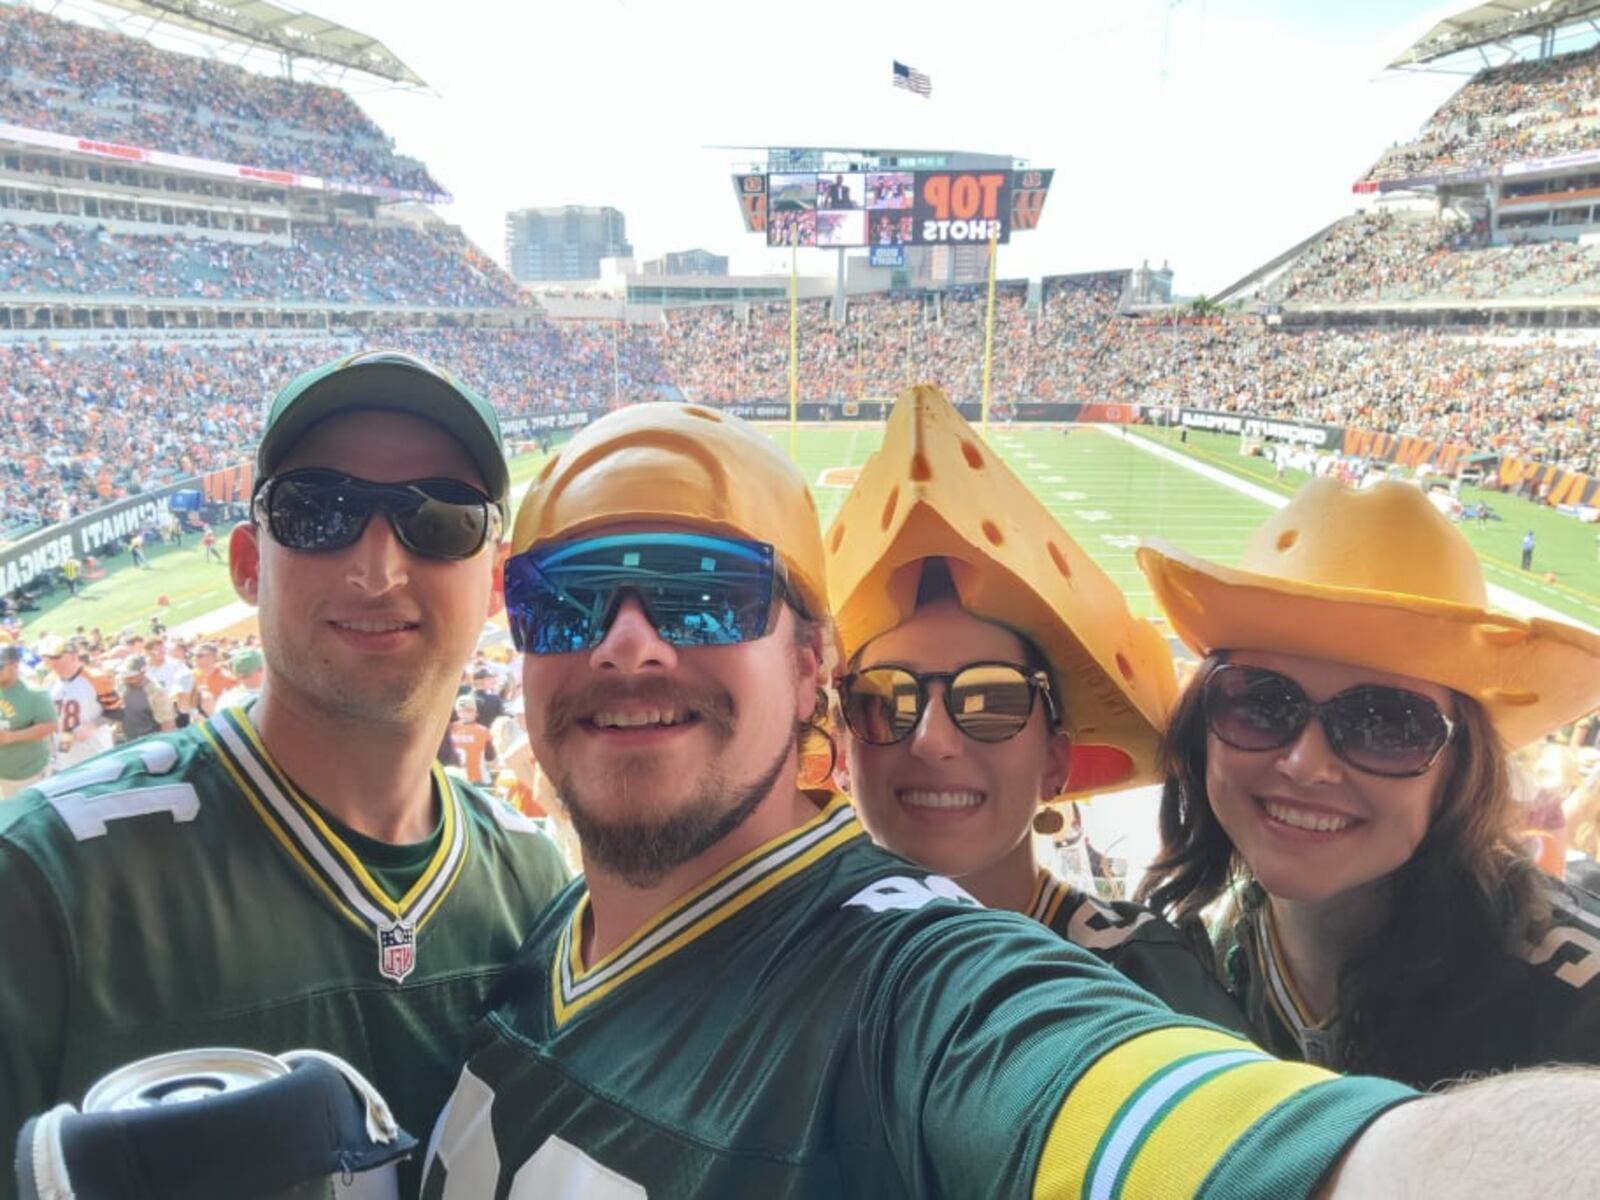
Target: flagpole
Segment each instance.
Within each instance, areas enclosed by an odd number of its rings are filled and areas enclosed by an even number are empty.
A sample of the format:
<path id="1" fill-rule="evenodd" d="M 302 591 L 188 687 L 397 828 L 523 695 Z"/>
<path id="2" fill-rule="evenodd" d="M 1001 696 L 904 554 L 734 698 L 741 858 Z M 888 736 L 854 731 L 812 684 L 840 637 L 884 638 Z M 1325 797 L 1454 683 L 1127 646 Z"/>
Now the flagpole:
<path id="1" fill-rule="evenodd" d="M 790 301 L 789 326 L 789 394 L 790 418 L 790 443 L 791 457 L 796 456 L 799 383 L 798 358 L 798 290 L 797 267 L 798 233 L 796 229 L 796 240 L 791 243 L 791 267 L 789 297 Z"/>
<path id="2" fill-rule="evenodd" d="M 991 234 L 988 247 L 988 276 L 982 385 L 981 426 L 985 435 L 988 430 L 991 393 L 991 380 L 997 247 L 998 232 Z"/>

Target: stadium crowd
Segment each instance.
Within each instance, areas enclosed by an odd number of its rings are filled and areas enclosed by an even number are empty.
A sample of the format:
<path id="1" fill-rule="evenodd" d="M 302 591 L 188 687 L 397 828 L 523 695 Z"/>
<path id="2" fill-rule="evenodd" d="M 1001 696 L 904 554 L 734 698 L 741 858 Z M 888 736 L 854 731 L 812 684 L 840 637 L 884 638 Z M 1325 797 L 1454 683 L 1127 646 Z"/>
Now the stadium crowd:
<path id="1" fill-rule="evenodd" d="M 1364 178 L 1371 181 L 1419 176 L 1600 149 L 1600 46 L 1539 61 L 1509 63 L 1482 71 L 1430 117 L 1414 140 L 1386 149 Z"/>
<path id="2" fill-rule="evenodd" d="M 1596 429 L 1600 360 L 1588 344 L 1500 333 L 1474 336 L 1427 331 L 1274 331 L 1253 320 L 1161 325 L 1114 318 L 1115 291 L 1058 284 L 1047 290 L 1039 312 L 1028 311 L 1021 290 L 1006 289 L 997 299 L 992 389 L 996 401 L 1128 402 L 1267 414 L 1429 437 L 1587 472 L 1600 465 Z M 0 505 L 15 530 L 65 518 L 113 499 L 245 459 L 263 398 L 275 385 L 348 341 L 216 343 L 143 341 L 67 348 L 40 342 L 0 344 L 5 404 L 0 409 L 0 436 L 12 451 L 0 465 Z M 387 333 L 378 338 L 448 366 L 489 393 L 507 420 L 678 396 L 709 403 L 780 401 L 787 395 L 788 308 L 778 304 L 738 310 L 713 307 L 674 311 L 659 325 L 543 320 L 520 330 Z M 801 306 L 801 398 L 838 402 L 894 396 L 911 380 L 936 377 L 957 401 L 976 401 L 982 394 L 984 297 L 974 292 L 937 298 L 877 296 L 853 299 L 846 324 L 832 324 L 825 302 Z"/>
<path id="3" fill-rule="evenodd" d="M 141 236 L 112 234 L 101 227 L 63 223 L 44 225 L 2 223 L 0 227 L 0 290 L 13 292 L 297 302 L 364 303 L 458 307 L 517 305 L 518 289 L 508 275 L 451 226 L 420 228 L 405 224 L 359 226 L 346 223 L 295 227 L 292 244 L 244 243 L 174 235 Z"/>
<path id="4" fill-rule="evenodd" d="M 1600 247 L 1564 240 L 1547 240 L 1486 245 L 1481 227 L 1474 228 L 1457 219 L 1378 212 L 1357 214 L 1338 222 L 1268 289 L 1271 298 L 1288 303 L 1361 303 L 1593 295 L 1600 287 Z"/>
<path id="5" fill-rule="evenodd" d="M 1453 442 L 1587 472 L 1597 464 L 1596 396 L 1600 394 L 1600 361 L 1591 345 L 1512 335 L 1463 336 L 1430 331 L 1334 331 L 1276 332 L 1254 320 L 1187 325 L 1117 324 L 1095 364 L 1092 387 L 1106 397 L 1136 398 L 1139 402 L 1278 416 Z"/>
<path id="6" fill-rule="evenodd" d="M 160 49 L 142 40 L 65 21 L 17 4 L 0 5 L 0 108 L 12 124 L 228 162 L 297 172 L 331 180 L 427 193 L 443 192 L 421 163 L 396 155 L 389 139 L 346 93 L 334 88 L 265 77 L 232 65 Z"/>
<path id="7" fill-rule="evenodd" d="M 850 298 L 846 323 L 834 324 L 827 301 L 807 301 L 799 307 L 800 395 L 804 401 L 845 400 L 896 395 L 910 380 L 937 377 L 953 398 L 964 400 L 981 396 L 985 306 L 981 289 L 963 289 L 941 296 L 872 295 Z M 788 306 L 752 306 L 744 313 L 725 308 L 696 308 L 669 313 L 661 332 L 661 358 L 669 378 L 687 397 L 709 403 L 779 399 L 787 396 Z M 1097 350 L 1118 298 L 1116 290 L 1061 282 L 1046 290 L 1040 312 L 1027 311 L 1025 290 L 1011 285 L 997 289 L 992 389 L 1003 398 L 1059 399 Z"/>
<path id="8" fill-rule="evenodd" d="M 39 524 L 64 520 L 117 498 L 242 461 L 258 435 L 261 403 L 286 379 L 340 352 L 366 343 L 334 340 L 231 344 L 143 340 L 113 345 L 58 346 L 44 341 L 0 345 L 0 444 L 8 449 L 0 464 L 0 505 L 10 537 Z M 567 409 L 608 406 L 614 395 L 623 402 L 660 397 L 661 374 L 652 339 L 631 329 L 616 337 L 617 355 L 613 364 L 613 328 L 545 323 L 525 330 L 384 332 L 382 342 L 447 366 L 489 392 L 510 428 L 521 418 Z"/>

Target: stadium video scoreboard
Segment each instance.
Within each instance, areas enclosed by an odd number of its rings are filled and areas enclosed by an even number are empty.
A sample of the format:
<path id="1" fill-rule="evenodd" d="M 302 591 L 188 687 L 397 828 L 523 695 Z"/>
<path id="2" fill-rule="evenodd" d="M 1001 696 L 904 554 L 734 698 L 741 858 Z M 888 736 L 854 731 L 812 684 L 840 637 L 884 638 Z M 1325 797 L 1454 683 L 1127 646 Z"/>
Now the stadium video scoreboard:
<path id="1" fill-rule="evenodd" d="M 798 173 L 737 174 L 733 178 L 747 232 L 764 234 L 768 245 L 832 248 L 972 245 L 1008 241 L 1011 233 L 1036 228 L 1054 172 L 1050 169 L 895 170 L 822 171 Z"/>

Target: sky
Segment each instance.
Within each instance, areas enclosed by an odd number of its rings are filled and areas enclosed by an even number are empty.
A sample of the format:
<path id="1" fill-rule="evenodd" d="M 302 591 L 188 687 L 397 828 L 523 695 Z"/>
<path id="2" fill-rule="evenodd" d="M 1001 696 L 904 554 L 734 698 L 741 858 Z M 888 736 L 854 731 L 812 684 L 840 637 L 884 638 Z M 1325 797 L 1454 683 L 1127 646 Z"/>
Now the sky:
<path id="1" fill-rule="evenodd" d="M 1409 138 L 1466 76 L 1382 71 L 1384 65 L 1437 20 L 1468 6 L 1401 0 L 1056 0 L 1052 3 L 903 0 L 726 3 L 721 0 L 577 0 L 515 4 L 476 0 L 299 0 L 299 6 L 380 39 L 431 85 L 425 94 L 373 87 L 351 74 L 343 83 L 406 153 L 422 159 L 455 199 L 439 212 L 503 262 L 505 213 L 516 208 L 566 204 L 611 205 L 622 211 L 638 259 L 698 246 L 731 257 L 734 272 L 788 271 L 787 256 L 744 232 L 729 175 L 751 158 L 727 146 L 805 145 L 952 148 L 1009 154 L 1057 171 L 1040 227 L 1001 248 L 999 270 L 1004 278 L 1170 263 L 1180 294 L 1213 293 L 1354 207 L 1350 187 L 1386 146 Z M 895 58 L 932 77 L 931 100 L 890 87 Z M 832 275 L 831 251 L 802 251 L 801 272 Z"/>

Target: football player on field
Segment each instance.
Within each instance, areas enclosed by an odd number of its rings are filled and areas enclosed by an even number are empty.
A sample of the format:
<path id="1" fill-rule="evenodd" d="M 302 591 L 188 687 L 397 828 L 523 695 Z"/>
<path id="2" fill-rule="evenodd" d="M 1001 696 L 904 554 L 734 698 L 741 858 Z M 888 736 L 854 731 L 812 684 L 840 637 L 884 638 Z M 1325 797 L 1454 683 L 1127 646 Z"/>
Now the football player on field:
<path id="1" fill-rule="evenodd" d="M 1503 1126 L 1507 1099 L 1539 1104 L 1541 1128 L 1519 1127 L 1518 1185 L 1527 1188 L 1529 1160 L 1571 1173 L 1587 1153 L 1582 1113 L 1600 1101 L 1600 1078 L 1538 1075 L 1418 1102 L 1404 1086 L 1276 1060 L 1219 1027 L 1177 1015 L 1095 958 L 1032 920 L 979 907 L 956 885 L 873 846 L 843 796 L 805 794 L 797 782 L 798 734 L 815 712 L 830 650 L 821 534 L 804 478 L 767 438 L 732 417 L 694 405 L 651 404 L 613 412 L 575 436 L 531 488 L 518 514 L 506 576 L 507 611 L 523 662 L 529 736 L 579 832 L 587 871 L 536 923 L 505 978 L 430 1143 L 424 1197 L 530 1197 L 1305 1196 L 1337 1170 L 1338 1195 L 1396 1194 L 1442 1178 L 1457 1196 L 1505 1178 L 1475 1152 Z M 857 532 L 845 525 L 827 539 L 834 554 Z"/>
<path id="2" fill-rule="evenodd" d="M 406 355 L 376 353 L 346 358 L 295 379 L 271 402 L 258 455 L 252 522 L 233 531 L 230 564 L 236 592 L 258 608 L 267 676 L 258 700 L 128 746 L 46 781 L 0 810 L 0 1144 L 11 1145 L 27 1115 L 80 1096 L 97 1077 L 142 1056 L 198 1046 L 233 1046 L 275 1053 L 304 1046 L 340 1055 L 374 1082 L 406 1129 L 425 1135 L 460 1065 L 471 1018 L 530 923 L 566 879 L 553 844 L 510 809 L 450 780 L 432 762 L 451 715 L 454 688 L 488 614 L 508 475 L 496 420 L 486 401 L 445 373 Z"/>
<path id="3" fill-rule="evenodd" d="M 894 407 L 882 447 L 866 464 L 833 524 L 855 533 L 828 562 L 829 586 L 848 672 L 838 681 L 844 748 L 839 774 L 873 840 L 893 852 L 951 878 L 987 907 L 1023 912 L 1094 953 L 1177 1010 L 1241 1031 L 1248 1023 L 1209 966 L 1172 925 L 1135 903 L 1102 901 L 1072 887 L 1039 862 L 1033 833 L 1062 829 L 1061 814 L 1045 804 L 1158 780 L 1160 734 L 1177 689 L 1169 651 L 1155 627 L 1133 616 L 1115 585 L 935 388 L 917 386 Z M 981 505 L 966 485 L 974 454 L 986 477 Z M 917 453 L 928 470 L 912 472 Z"/>

